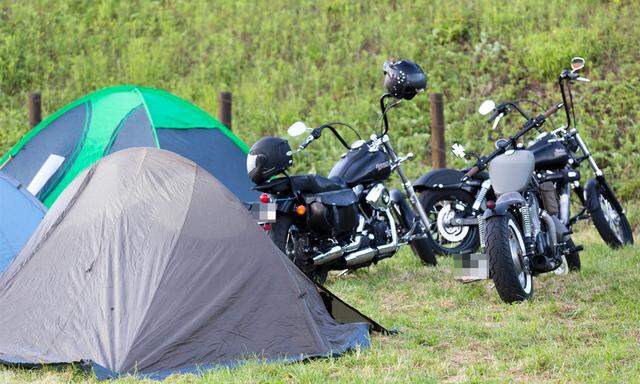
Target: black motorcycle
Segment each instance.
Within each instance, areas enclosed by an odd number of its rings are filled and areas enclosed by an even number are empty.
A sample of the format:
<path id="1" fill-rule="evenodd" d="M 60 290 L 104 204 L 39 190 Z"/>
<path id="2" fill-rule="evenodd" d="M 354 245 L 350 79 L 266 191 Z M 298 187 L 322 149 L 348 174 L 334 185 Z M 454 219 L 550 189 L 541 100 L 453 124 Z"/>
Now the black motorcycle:
<path id="1" fill-rule="evenodd" d="M 535 168 L 542 188 L 545 208 L 550 214 L 557 216 L 569 230 L 579 220 L 591 218 L 600 235 L 607 244 L 613 248 L 633 243 L 633 234 L 622 207 L 606 180 L 602 171 L 597 165 L 575 126 L 575 114 L 571 86 L 575 81 L 586 82 L 590 81 L 577 73 L 584 67 L 584 58 L 574 58 L 571 63 L 572 70 L 564 70 L 558 79 L 567 121 L 567 125 L 548 133 L 544 132 L 528 144 L 528 149 L 535 156 Z M 496 197 L 486 172 L 480 172 L 461 182 L 466 170 L 438 169 L 425 174 L 414 183 L 415 190 L 421 194 L 421 202 L 432 224 L 427 239 L 437 254 L 456 254 L 474 251 L 478 247 L 480 239 L 477 219 L 486 208 L 488 201 L 495 201 Z M 509 102 L 498 105 L 488 99 L 478 108 L 481 114 L 493 113 L 489 119 L 495 130 L 501 118 L 515 110 L 528 121 L 530 117 L 522 110 L 517 102 Z M 579 166 L 586 160 L 596 176 L 582 187 Z M 572 217 L 570 196 L 572 188 L 582 208 Z M 454 155 L 464 158 L 466 154 L 463 147 L 456 143 L 452 147 Z"/>
<path id="2" fill-rule="evenodd" d="M 496 142 L 496 150 L 487 156 L 480 157 L 472 168 L 463 176 L 463 182 L 487 168 L 492 189 L 497 197 L 496 201 L 487 201 L 484 213 L 478 217 L 478 225 L 480 236 L 480 254 L 473 255 L 476 260 L 484 258 L 488 266 L 486 275 L 492 279 L 502 300 L 509 303 L 530 298 L 533 293 L 533 277 L 539 274 L 553 271 L 560 274 L 580 267 L 579 251 L 582 247 L 576 247 L 570 237 L 571 231 L 550 208 L 548 190 L 542 186 L 550 180 L 535 170 L 536 156 L 518 140 L 532 129 L 540 129 L 547 119 L 565 105 L 563 101 L 555 105 L 544 113 L 528 120 L 519 132 L 507 139 L 501 139 Z M 496 106 L 494 116 L 498 116 L 502 113 Z"/>
<path id="3" fill-rule="evenodd" d="M 329 270 L 350 270 L 365 267 L 391 256 L 404 244 L 409 244 L 417 256 L 426 264 L 436 265 L 436 257 L 425 240 L 423 219 L 425 215 L 410 182 L 404 174 L 401 164 L 413 158 L 413 153 L 400 158 L 391 146 L 387 112 L 402 101 L 411 99 L 426 87 L 426 79 L 420 67 L 407 61 L 385 63 L 385 82 L 388 92 L 380 98 L 381 118 L 383 122 L 382 132 L 372 135 L 369 140 L 359 139 L 349 146 L 337 129 L 348 125 L 341 123 L 327 123 L 311 130 L 299 121 L 288 129 L 289 136 L 298 136 L 310 130 L 309 135 L 295 153 L 299 153 L 329 130 L 347 151 L 335 165 L 327 177 L 314 174 L 288 175 L 286 171 L 293 163 L 293 152 L 286 140 L 272 137 L 263 138 L 252 147 L 248 157 L 249 176 L 257 184 L 256 189 L 262 192 L 261 201 L 274 206 L 276 217 L 265 224 L 274 243 L 293 260 L 298 267 L 314 280 L 323 283 Z M 398 173 L 412 206 L 398 189 L 389 190 L 385 184 L 394 172 Z"/>

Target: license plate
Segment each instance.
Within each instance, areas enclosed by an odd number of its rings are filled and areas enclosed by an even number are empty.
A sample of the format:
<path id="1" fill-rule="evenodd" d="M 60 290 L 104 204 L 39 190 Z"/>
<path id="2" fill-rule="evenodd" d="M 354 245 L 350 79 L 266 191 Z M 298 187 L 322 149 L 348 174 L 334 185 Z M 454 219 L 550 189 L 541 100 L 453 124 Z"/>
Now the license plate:
<path id="1" fill-rule="evenodd" d="M 487 255 L 483 253 L 466 253 L 462 254 L 453 254 L 454 264 L 453 271 L 455 280 L 470 281 L 488 279 L 489 277 L 489 264 Z"/>
<path id="2" fill-rule="evenodd" d="M 260 224 L 276 222 L 276 203 L 250 203 L 249 210 L 253 218 Z"/>

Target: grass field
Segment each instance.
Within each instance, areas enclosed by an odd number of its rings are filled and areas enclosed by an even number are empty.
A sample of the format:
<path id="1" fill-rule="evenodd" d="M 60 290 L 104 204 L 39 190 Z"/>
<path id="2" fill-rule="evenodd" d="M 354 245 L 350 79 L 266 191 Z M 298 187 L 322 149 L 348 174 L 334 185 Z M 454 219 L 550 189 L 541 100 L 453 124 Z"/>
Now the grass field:
<path id="1" fill-rule="evenodd" d="M 535 299 L 518 305 L 507 305 L 501 302 L 490 282 L 462 284 L 452 280 L 450 259 L 441 259 L 438 268 L 423 267 L 407 249 L 399 256 L 352 275 L 331 278 L 329 288 L 384 325 L 402 331 L 396 336 L 373 335 L 371 348 L 351 353 L 339 358 L 314 360 L 306 363 L 264 365 L 252 363 L 237 369 L 210 371 L 201 377 L 180 375 L 170 377 L 165 383 L 273 382 L 278 383 L 316 383 L 335 382 L 352 383 L 395 382 L 399 383 L 474 382 L 628 383 L 640 382 L 640 301 L 638 294 L 640 247 L 629 247 L 615 252 L 605 246 L 594 231 L 585 228 L 577 238 L 585 247 L 582 257 L 583 271 L 565 276 L 545 275 L 535 280 Z M 72 369 L 24 371 L 0 368 L 0 383 L 94 383 L 95 379 Z M 138 383 L 132 377 L 116 383 Z"/>

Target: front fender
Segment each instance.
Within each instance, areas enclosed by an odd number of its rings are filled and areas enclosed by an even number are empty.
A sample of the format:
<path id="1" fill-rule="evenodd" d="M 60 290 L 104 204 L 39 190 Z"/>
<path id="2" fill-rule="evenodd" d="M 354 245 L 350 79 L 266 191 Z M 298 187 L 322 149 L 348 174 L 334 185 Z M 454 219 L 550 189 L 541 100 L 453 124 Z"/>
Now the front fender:
<path id="1" fill-rule="evenodd" d="M 404 194 L 400 190 L 396 189 L 392 189 L 390 192 L 390 198 L 393 203 L 398 207 L 399 211 L 399 215 L 403 226 L 405 230 L 409 230 L 412 226 L 415 219 L 415 215 L 413 211 L 409 205 Z"/>
<path id="2" fill-rule="evenodd" d="M 414 190 L 418 193 L 428 190 L 435 190 L 442 189 L 442 186 L 460 183 L 464 175 L 464 173 L 456 169 L 442 168 L 432 170 L 421 176 L 413 183 Z M 464 185 L 460 188 L 473 194 L 473 189 L 469 186 Z"/>
<path id="3" fill-rule="evenodd" d="M 619 212 L 623 212 L 623 209 L 611 188 L 605 180 L 591 179 L 585 184 L 584 191 L 584 195 L 586 207 L 589 212 L 593 212 L 598 209 L 600 209 L 600 204 L 598 200 L 598 194 L 600 193 L 607 197 L 614 207 Z"/>
<path id="4" fill-rule="evenodd" d="M 485 210 L 482 217 L 486 220 L 492 217 L 497 216 L 502 216 L 506 215 L 509 210 L 513 208 L 519 208 L 526 204 L 526 202 L 520 193 L 516 192 L 510 192 L 502 195 L 497 199 L 495 208 Z"/>

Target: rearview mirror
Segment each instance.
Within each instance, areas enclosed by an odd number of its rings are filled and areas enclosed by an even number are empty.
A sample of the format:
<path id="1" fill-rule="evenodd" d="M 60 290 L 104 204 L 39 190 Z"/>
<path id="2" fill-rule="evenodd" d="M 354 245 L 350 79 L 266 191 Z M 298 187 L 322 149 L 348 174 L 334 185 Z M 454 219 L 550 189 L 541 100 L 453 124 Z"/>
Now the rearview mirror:
<path id="1" fill-rule="evenodd" d="M 478 112 L 482 115 L 486 115 L 490 113 L 494 110 L 496 105 L 494 101 L 492 100 L 485 100 L 480 106 L 478 110 Z"/>
<path id="2" fill-rule="evenodd" d="M 585 64 L 585 59 L 580 57 L 575 57 L 571 60 L 571 64 L 572 72 L 576 72 L 584 68 Z"/>
<path id="3" fill-rule="evenodd" d="M 304 122 L 298 121 L 293 124 L 288 128 L 287 132 L 289 136 L 295 137 L 303 134 L 307 131 L 311 129 L 309 128 L 308 128 Z"/>
<path id="4" fill-rule="evenodd" d="M 451 146 L 451 150 L 453 154 L 453 155 L 461 159 L 466 157 L 466 152 L 464 147 L 460 144 L 456 142 Z"/>

